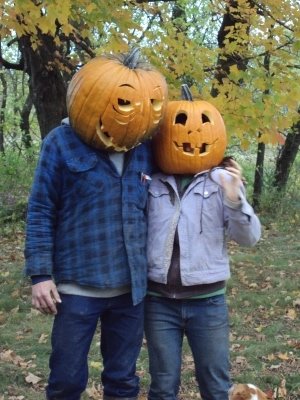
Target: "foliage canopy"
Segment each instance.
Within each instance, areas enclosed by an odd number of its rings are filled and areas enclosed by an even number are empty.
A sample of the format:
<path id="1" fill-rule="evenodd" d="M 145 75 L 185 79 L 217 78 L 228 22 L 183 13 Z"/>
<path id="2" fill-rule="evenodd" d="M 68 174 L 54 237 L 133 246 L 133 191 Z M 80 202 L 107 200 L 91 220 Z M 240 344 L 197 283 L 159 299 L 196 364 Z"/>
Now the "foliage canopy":
<path id="1" fill-rule="evenodd" d="M 213 103 L 223 113 L 228 132 L 232 137 L 237 137 L 244 146 L 259 136 L 264 143 L 276 143 L 280 134 L 298 121 L 300 87 L 297 83 L 299 78 L 300 28 L 300 9 L 298 0 L 287 0 L 276 2 L 269 0 L 223 0 L 202 1 L 198 0 L 160 1 L 129 1 L 117 0 L 110 2 L 95 0 L 66 0 L 62 2 L 58 0 L 1 0 L 1 23 L 0 30 L 4 67 L 17 60 L 7 51 L 14 43 L 20 45 L 20 38 L 29 38 L 29 45 L 34 52 L 39 52 L 43 45 L 45 36 L 53 41 L 55 48 L 47 68 L 58 68 L 67 80 L 88 58 L 107 52 L 127 51 L 129 46 L 140 46 L 144 55 L 165 75 L 170 86 L 170 99 L 179 99 L 181 84 L 186 83 L 192 86 L 193 94 Z M 221 42 L 221 32 L 226 16 L 231 19 L 227 25 Z M 22 64 L 22 48 L 19 47 L 17 63 Z"/>

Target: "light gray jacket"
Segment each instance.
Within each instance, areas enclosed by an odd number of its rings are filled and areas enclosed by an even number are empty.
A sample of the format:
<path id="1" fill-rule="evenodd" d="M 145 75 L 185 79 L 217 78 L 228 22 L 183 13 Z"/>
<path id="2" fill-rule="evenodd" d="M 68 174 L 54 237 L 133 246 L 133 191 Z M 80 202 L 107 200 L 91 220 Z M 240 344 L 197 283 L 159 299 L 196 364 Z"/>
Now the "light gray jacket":
<path id="1" fill-rule="evenodd" d="M 240 195 L 241 201 L 235 204 L 225 198 L 220 184 L 220 174 L 224 175 L 225 179 L 232 179 L 224 169 L 216 168 L 209 175 L 207 172 L 196 175 L 181 198 L 178 193 L 175 177 L 162 174 L 153 175 L 149 190 L 148 207 L 148 278 L 153 281 L 161 283 L 167 283 L 167 275 L 171 260 L 174 237 L 177 225 L 180 248 L 180 265 L 182 284 L 186 286 L 211 283 L 226 280 L 230 277 L 229 261 L 226 240 L 233 240 L 243 246 L 254 246 L 260 238 L 261 232 L 261 225 L 251 206 L 246 200 L 244 188 L 241 187 Z"/>

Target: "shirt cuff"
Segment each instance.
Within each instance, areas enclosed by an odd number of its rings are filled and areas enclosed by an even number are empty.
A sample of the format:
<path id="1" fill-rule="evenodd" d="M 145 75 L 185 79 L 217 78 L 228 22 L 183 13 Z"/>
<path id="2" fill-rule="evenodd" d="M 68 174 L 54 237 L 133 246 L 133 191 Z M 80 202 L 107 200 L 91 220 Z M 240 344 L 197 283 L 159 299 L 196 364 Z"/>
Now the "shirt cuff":
<path id="1" fill-rule="evenodd" d="M 225 196 L 224 199 L 224 204 L 230 208 L 238 210 L 240 210 L 242 207 L 243 202 L 242 199 L 241 199 L 237 201 L 233 201 L 229 199 Z"/>
<path id="2" fill-rule="evenodd" d="M 31 276 L 32 285 L 36 285 L 35 284 L 49 280 L 53 280 L 52 279 L 51 275 L 33 275 L 35 276 Z"/>

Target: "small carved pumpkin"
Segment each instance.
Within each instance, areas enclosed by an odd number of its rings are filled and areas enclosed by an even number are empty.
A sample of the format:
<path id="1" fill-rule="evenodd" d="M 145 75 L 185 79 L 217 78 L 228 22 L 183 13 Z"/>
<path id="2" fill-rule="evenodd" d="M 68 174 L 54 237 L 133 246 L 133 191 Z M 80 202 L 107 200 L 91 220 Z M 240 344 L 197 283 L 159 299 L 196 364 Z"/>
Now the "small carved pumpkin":
<path id="1" fill-rule="evenodd" d="M 219 164 L 223 158 L 227 143 L 226 131 L 223 119 L 220 113 L 213 105 L 206 101 L 201 100 L 193 101 L 192 97 L 187 85 L 182 85 L 182 96 L 184 100 L 174 101 L 170 101 L 167 106 L 163 122 L 159 130 L 158 134 L 154 139 L 154 152 L 157 163 L 159 167 L 164 173 L 171 174 L 194 174 L 211 168 Z"/>
<path id="2" fill-rule="evenodd" d="M 70 122 L 72 127 L 83 140 L 95 148 L 117 151 L 127 151 L 149 138 L 156 132 L 164 112 L 167 100 L 167 87 L 164 77 L 157 71 L 153 69 L 150 65 L 140 61 L 138 48 L 127 54 L 121 54 L 117 56 L 103 56 L 92 59 L 74 75 L 69 85 L 67 93 L 67 105 Z"/>

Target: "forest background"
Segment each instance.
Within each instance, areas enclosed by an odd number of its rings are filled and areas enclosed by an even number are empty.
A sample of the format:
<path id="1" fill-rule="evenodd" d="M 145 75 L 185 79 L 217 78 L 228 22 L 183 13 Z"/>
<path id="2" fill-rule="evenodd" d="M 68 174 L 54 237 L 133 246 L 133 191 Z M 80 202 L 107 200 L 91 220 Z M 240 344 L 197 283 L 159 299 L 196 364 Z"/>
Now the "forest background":
<path id="1" fill-rule="evenodd" d="M 229 138 L 228 152 L 242 164 L 247 182 L 248 196 L 262 220 L 264 230 L 262 242 L 254 251 L 242 251 L 232 246 L 233 279 L 229 284 L 229 301 L 232 307 L 232 336 L 233 374 L 237 381 L 257 381 L 274 398 L 296 399 L 300 397 L 299 366 L 299 272 L 300 258 L 299 254 L 300 186 L 299 178 L 300 112 L 299 104 L 300 92 L 300 2 L 296 0 L 271 1 L 237 0 L 120 1 L 76 0 L 0 0 L 0 288 L 1 292 L 0 399 L 38 399 L 47 376 L 47 355 L 49 344 L 50 321 L 34 313 L 30 306 L 29 285 L 22 277 L 24 228 L 28 195 L 42 139 L 67 116 L 65 100 L 67 86 L 73 74 L 91 58 L 104 53 L 126 52 L 130 48 L 138 46 L 144 56 L 164 74 L 168 82 L 170 100 L 180 99 L 180 85 L 188 84 L 195 98 L 202 98 L 214 104 L 223 115 Z M 190 355 L 186 348 L 182 392 L 183 400 L 198 398 L 194 385 Z M 97 399 L 101 392 L 96 377 L 102 365 L 91 355 L 92 376 L 87 396 Z M 146 391 L 147 381 L 146 343 L 139 370 Z"/>

